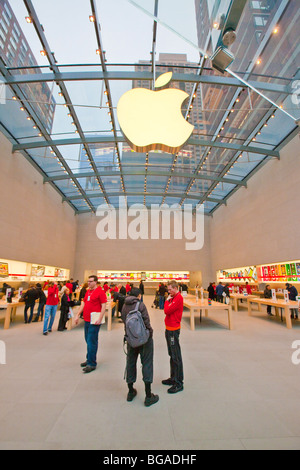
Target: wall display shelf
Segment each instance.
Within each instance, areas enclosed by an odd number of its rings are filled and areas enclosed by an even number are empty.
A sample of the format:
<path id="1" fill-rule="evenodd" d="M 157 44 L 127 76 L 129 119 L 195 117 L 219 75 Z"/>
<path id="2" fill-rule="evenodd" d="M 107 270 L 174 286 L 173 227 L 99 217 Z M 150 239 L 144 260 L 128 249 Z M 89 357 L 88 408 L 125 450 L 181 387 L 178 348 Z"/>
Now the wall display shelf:
<path id="1" fill-rule="evenodd" d="M 272 264 L 255 266 L 251 266 L 240 268 L 235 268 L 217 271 L 217 281 L 225 283 L 234 283 L 243 284 L 247 283 L 255 285 L 262 283 L 279 283 L 284 284 L 288 282 L 293 283 L 300 283 L 300 260 L 294 260 L 296 261 L 280 262 Z"/>
<path id="2" fill-rule="evenodd" d="M 256 266 L 249 266 L 247 267 L 236 268 L 225 270 L 221 270 L 217 272 L 217 281 L 224 283 L 235 283 L 244 284 L 247 282 L 250 284 L 257 284 L 258 279 L 257 270 Z"/>
<path id="3" fill-rule="evenodd" d="M 167 282 L 170 280 L 174 279 L 179 282 L 183 282 L 188 283 L 190 280 L 190 273 L 185 271 L 186 272 L 164 272 L 142 271 L 133 271 L 129 272 L 119 271 L 105 271 L 97 271 L 98 280 L 101 282 L 115 282 L 113 283 L 121 282 L 123 283 L 128 281 L 133 283 L 135 282 L 139 282 L 142 280 L 148 283 L 152 283 Z"/>
<path id="4" fill-rule="evenodd" d="M 12 260 L 0 259 L 0 282 L 43 282 L 47 280 L 58 281 L 64 281 L 69 279 L 70 272 L 68 269 L 35 264 L 23 262 Z"/>
<path id="5" fill-rule="evenodd" d="M 276 264 L 264 265 L 258 267 L 258 278 L 260 282 L 284 283 L 289 282 L 300 283 L 300 260 L 296 261 L 293 261 L 277 263 Z"/>

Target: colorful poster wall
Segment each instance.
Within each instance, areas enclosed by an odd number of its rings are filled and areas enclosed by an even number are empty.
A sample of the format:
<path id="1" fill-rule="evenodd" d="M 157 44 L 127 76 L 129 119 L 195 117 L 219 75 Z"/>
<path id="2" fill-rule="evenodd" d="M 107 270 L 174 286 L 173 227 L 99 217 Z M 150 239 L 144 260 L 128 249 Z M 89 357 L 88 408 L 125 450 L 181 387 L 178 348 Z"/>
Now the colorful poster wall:
<path id="1" fill-rule="evenodd" d="M 256 266 L 251 266 L 249 267 L 235 268 L 228 270 L 220 270 L 217 274 L 218 283 L 219 282 L 239 282 L 243 283 L 247 282 L 252 283 L 256 283 L 258 279 L 257 270 Z"/>
<path id="2" fill-rule="evenodd" d="M 300 261 L 286 262 L 268 265 L 264 265 L 259 267 L 258 274 L 259 280 L 263 282 L 278 282 L 282 283 L 291 282 L 300 282 Z"/>

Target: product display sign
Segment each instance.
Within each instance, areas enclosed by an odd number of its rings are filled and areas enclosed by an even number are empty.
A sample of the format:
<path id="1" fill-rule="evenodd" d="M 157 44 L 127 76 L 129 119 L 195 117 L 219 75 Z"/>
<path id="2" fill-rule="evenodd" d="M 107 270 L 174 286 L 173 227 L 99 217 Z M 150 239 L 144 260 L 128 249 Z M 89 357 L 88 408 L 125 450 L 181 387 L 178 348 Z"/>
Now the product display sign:
<path id="1" fill-rule="evenodd" d="M 39 277 L 39 278 L 44 276 L 45 272 L 45 266 L 36 265 L 32 265 L 31 274 L 32 277 Z"/>
<path id="2" fill-rule="evenodd" d="M 289 292 L 286 290 L 284 290 L 284 299 L 287 304 L 289 301 Z"/>
<path id="3" fill-rule="evenodd" d="M 9 277 L 9 274 L 8 263 L 0 262 L 0 278 L 5 278 Z"/>

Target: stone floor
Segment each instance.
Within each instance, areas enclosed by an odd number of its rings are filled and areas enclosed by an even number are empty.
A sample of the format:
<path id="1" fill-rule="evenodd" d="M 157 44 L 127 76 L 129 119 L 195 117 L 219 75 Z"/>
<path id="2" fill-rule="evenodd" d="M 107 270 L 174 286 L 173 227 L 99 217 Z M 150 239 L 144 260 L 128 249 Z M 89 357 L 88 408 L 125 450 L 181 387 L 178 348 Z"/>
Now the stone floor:
<path id="1" fill-rule="evenodd" d="M 105 325 L 100 332 L 99 365 L 93 373 L 84 376 L 79 365 L 85 358 L 86 351 L 82 324 L 71 331 L 59 332 L 55 330 L 46 337 L 42 335 L 42 323 L 24 324 L 21 318 L 13 323 L 8 331 L 3 329 L 3 315 L 0 311 L 0 339 L 6 345 L 6 365 L 0 365 L 0 449 L 91 449 L 120 450 L 271 449 L 300 449 L 300 366 L 292 364 L 293 342 L 300 339 L 300 323 L 293 322 L 293 330 L 289 330 L 276 318 L 268 318 L 264 311 L 249 318 L 245 307 L 233 314 L 234 331 L 227 330 L 225 313 L 217 313 L 209 319 L 203 318 L 201 325 L 197 317 L 195 331 L 190 331 L 188 310 L 184 312 L 181 339 L 185 378 L 185 390 L 173 396 L 167 394 L 167 389 L 160 381 L 169 376 L 169 364 L 164 335 L 164 313 L 151 308 L 152 297 L 145 298 L 150 313 L 154 334 L 155 356 L 155 376 L 152 390 L 160 396 L 159 403 L 149 408 L 144 407 L 144 389 L 139 365 L 138 369 L 137 396 L 131 404 L 126 401 L 127 388 L 124 381 L 125 357 L 122 346 L 123 325 L 114 319 L 112 332 L 108 332 Z"/>

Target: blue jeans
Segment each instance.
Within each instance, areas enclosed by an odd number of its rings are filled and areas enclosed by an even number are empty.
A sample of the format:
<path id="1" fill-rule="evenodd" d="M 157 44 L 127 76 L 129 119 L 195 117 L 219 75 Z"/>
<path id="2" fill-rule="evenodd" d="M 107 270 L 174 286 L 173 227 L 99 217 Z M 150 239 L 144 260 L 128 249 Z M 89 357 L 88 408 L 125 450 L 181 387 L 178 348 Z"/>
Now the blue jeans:
<path id="1" fill-rule="evenodd" d="M 37 321 L 40 315 L 41 315 L 41 320 L 43 319 L 44 311 L 45 303 L 43 303 L 39 302 L 39 303 L 36 319 Z"/>
<path id="2" fill-rule="evenodd" d="M 45 333 L 52 330 L 52 327 L 54 322 L 57 309 L 57 305 L 46 305 L 45 310 L 44 325 L 43 329 L 43 333 Z"/>
<path id="3" fill-rule="evenodd" d="M 160 309 L 164 309 L 165 297 L 160 295 L 159 296 L 159 307 Z"/>
<path id="4" fill-rule="evenodd" d="M 85 340 L 87 344 L 87 355 L 86 357 L 88 366 L 95 367 L 97 366 L 97 360 L 98 342 L 98 338 L 101 325 L 96 325 L 90 324 L 90 322 L 85 321 L 85 328 L 84 330 Z"/>

